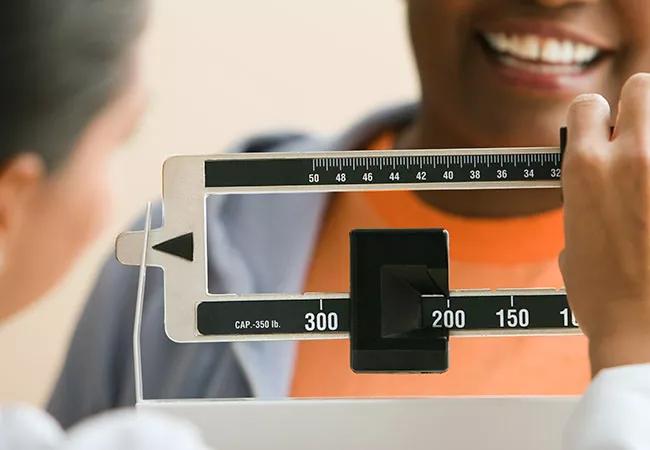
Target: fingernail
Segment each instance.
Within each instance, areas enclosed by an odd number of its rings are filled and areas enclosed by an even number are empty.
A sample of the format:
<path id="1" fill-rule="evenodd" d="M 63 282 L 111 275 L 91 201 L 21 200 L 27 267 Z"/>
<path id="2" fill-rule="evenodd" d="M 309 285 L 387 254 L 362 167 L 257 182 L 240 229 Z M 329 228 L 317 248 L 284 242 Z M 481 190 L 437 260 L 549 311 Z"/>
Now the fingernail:
<path id="1" fill-rule="evenodd" d="M 584 93 L 586 94 L 581 94 L 579 95 L 574 99 L 574 103 L 589 102 L 598 102 L 606 104 L 609 108 L 609 104 L 605 98 L 599 94 L 593 93 Z"/>

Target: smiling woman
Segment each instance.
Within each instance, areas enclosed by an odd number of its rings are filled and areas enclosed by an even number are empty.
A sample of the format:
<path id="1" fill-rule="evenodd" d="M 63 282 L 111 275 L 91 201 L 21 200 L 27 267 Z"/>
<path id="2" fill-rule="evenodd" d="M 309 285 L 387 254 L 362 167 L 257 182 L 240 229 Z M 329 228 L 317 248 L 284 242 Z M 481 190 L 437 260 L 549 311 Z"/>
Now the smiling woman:
<path id="1" fill-rule="evenodd" d="M 435 2 L 424 0 L 410 0 L 408 4 L 412 40 L 421 80 L 423 100 L 419 138 L 427 144 L 443 140 L 455 145 L 480 146 L 499 145 L 554 145 L 557 141 L 557 128 L 563 121 L 568 104 L 573 97 L 584 92 L 600 92 L 614 104 L 624 81 L 632 74 L 650 67 L 649 42 L 646 21 L 650 14 L 650 3 L 623 0 L 615 2 L 570 0 L 525 2 L 510 0 Z"/>
<path id="2" fill-rule="evenodd" d="M 420 76 L 422 95 L 421 109 L 416 121 L 401 136 L 398 145 L 403 148 L 452 147 L 531 146 L 558 145 L 558 129 L 563 123 L 569 102 L 580 93 L 598 92 L 616 106 L 621 85 L 634 73 L 650 69 L 650 34 L 647 30 L 647 21 L 650 16 L 650 3 L 625 0 L 613 2 L 584 0 L 549 0 L 527 1 L 505 0 L 438 2 L 410 0 L 408 5 L 411 39 Z M 470 216 L 514 216 L 551 210 L 561 205 L 557 192 L 523 191 L 513 192 L 453 192 L 430 194 L 424 197 L 447 211 Z"/>

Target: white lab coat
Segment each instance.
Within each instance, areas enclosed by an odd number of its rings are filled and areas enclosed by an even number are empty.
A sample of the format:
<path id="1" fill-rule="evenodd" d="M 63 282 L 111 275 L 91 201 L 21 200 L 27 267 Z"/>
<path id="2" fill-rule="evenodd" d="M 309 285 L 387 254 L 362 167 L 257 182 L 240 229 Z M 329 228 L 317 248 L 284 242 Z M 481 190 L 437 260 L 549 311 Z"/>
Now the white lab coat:
<path id="1" fill-rule="evenodd" d="M 0 450 L 155 450 L 209 450 L 201 438 L 197 429 L 192 425 L 176 419 L 149 413 L 139 413 L 132 409 L 105 413 L 84 421 L 66 433 L 62 430 L 57 422 L 43 411 L 27 406 L 8 406 L 0 408 Z"/>
<path id="2" fill-rule="evenodd" d="M 194 427 L 174 419 L 127 411 L 108 413 L 83 422 L 66 436 L 54 420 L 41 411 L 25 407 L 5 407 L 0 410 L 0 450 L 109 450 L 123 449 L 138 450 L 147 449 L 202 450 L 206 448 Z M 602 371 L 595 379 L 579 403 L 566 428 L 563 443 L 563 450 L 635 450 L 650 449 L 650 364 L 614 368 Z"/>
<path id="3" fill-rule="evenodd" d="M 633 450 L 650 449 L 650 364 L 618 367 L 604 370 L 599 373 L 578 405 L 565 429 L 563 444 L 564 450 Z"/>

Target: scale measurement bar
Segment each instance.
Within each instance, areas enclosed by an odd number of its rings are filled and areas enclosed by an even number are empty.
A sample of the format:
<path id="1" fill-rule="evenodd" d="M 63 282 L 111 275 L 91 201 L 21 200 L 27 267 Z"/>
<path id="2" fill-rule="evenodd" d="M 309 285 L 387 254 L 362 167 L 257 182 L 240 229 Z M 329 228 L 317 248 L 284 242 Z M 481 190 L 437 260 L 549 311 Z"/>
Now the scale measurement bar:
<path id="1" fill-rule="evenodd" d="M 530 294 L 520 291 L 504 292 L 489 290 L 489 294 L 465 293 L 453 293 L 450 298 L 435 296 L 422 296 L 423 328 L 448 328 L 452 335 L 475 336 L 497 334 L 573 334 L 578 333 L 578 325 L 568 305 L 565 294 L 555 292 Z M 345 338 L 350 330 L 349 297 L 342 296 L 337 298 L 309 299 L 276 299 L 240 301 L 234 300 L 200 302 L 197 307 L 197 326 L 200 334 L 206 336 L 234 336 L 241 340 L 253 340 L 257 338 L 288 339 Z"/>
<path id="2" fill-rule="evenodd" d="M 205 188 L 220 189 L 236 188 L 242 192 L 259 190 L 263 188 L 284 188 L 298 190 L 342 190 L 384 188 L 402 185 L 417 189 L 437 189 L 551 187 L 558 187 L 561 174 L 561 152 L 559 148 L 546 147 L 538 148 L 458 149 L 325 152 L 321 153 L 261 153 L 217 155 L 205 161 Z"/>

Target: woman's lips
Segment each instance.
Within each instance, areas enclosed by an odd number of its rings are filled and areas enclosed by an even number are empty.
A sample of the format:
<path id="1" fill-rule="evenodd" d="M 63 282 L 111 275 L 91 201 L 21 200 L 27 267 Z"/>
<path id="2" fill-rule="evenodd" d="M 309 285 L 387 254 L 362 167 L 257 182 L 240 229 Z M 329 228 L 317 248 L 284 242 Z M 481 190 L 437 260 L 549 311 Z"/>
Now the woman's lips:
<path id="1" fill-rule="evenodd" d="M 478 32 L 478 40 L 491 66 L 495 68 L 501 79 L 512 85 L 539 90 L 556 90 L 581 91 L 590 75 L 611 52 L 604 48 L 559 34 L 555 36 L 548 33 L 540 34 L 529 32 L 515 33 L 503 31 Z"/>

